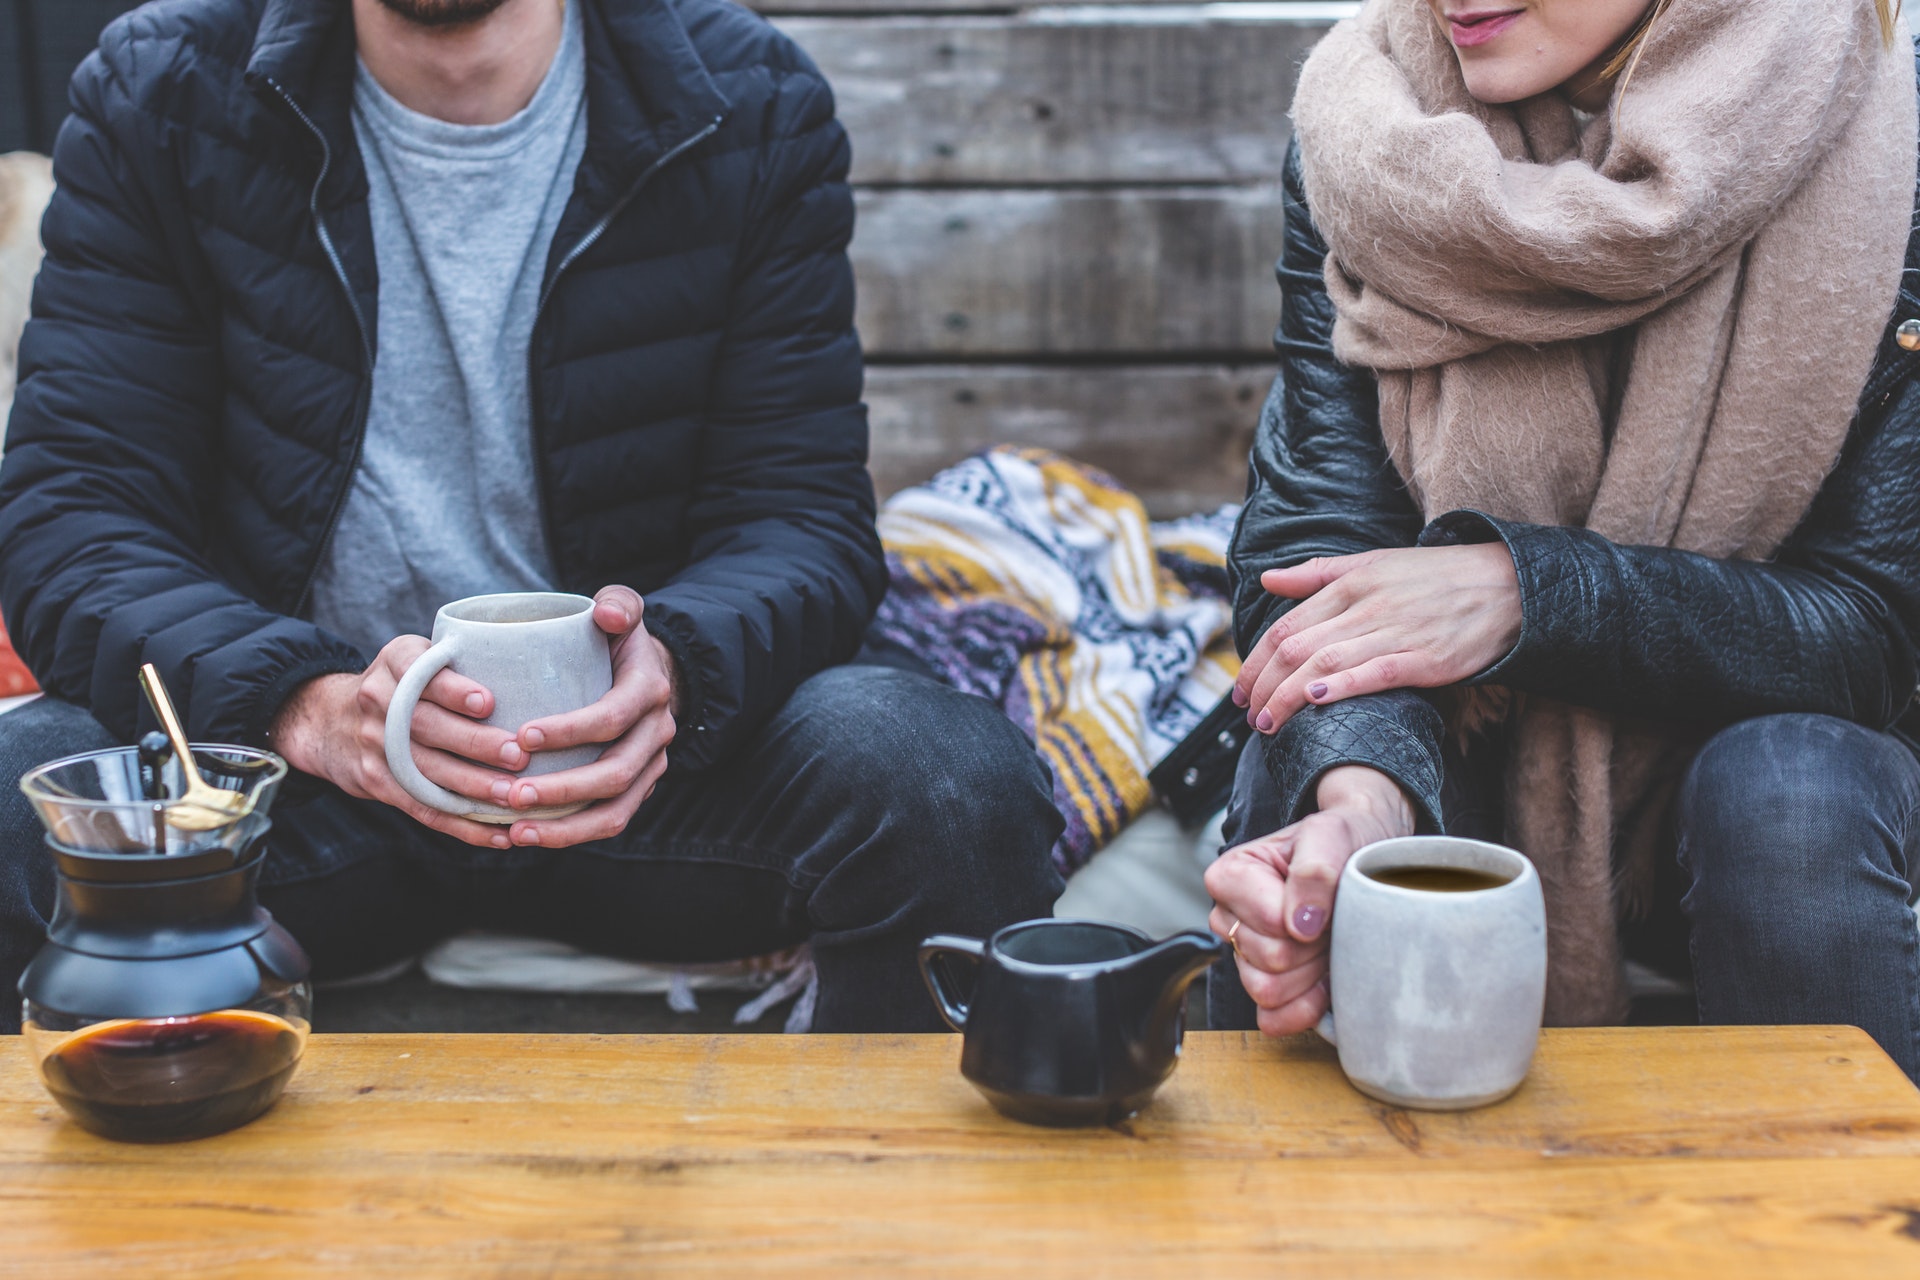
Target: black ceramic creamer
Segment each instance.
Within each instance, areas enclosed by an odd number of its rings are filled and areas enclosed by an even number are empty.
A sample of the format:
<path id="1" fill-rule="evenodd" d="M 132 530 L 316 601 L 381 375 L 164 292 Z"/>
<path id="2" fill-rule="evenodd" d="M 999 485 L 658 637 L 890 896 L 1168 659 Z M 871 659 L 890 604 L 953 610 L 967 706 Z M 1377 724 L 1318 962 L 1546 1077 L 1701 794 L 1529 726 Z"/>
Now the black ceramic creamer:
<path id="1" fill-rule="evenodd" d="M 928 937 L 918 952 L 923 977 L 947 1021 L 964 1035 L 961 1072 L 1000 1112 L 1029 1123 L 1060 1126 L 1108 1123 L 1141 1109 L 1176 1066 L 1184 1033 L 1186 994 L 1191 982 L 1222 954 L 1223 944 L 1207 932 L 1186 932 L 1157 943 L 1138 930 L 1119 925 L 1047 919 L 1007 926 L 987 941 L 949 936 Z M 955 973 L 961 963 L 974 969 L 969 981 Z"/>

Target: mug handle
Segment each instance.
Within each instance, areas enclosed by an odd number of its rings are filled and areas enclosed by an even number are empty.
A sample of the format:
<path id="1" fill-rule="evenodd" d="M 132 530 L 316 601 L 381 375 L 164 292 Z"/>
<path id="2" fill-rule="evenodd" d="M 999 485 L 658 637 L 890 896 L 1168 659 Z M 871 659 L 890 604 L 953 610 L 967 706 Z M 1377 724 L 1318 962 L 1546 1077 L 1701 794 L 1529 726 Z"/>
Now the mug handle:
<path id="1" fill-rule="evenodd" d="M 384 739 L 386 759 L 391 773 L 400 787 L 416 800 L 433 809 L 458 816 L 470 815 L 479 807 L 477 802 L 448 791 L 426 778 L 415 763 L 411 750 L 411 721 L 427 682 L 456 659 L 457 649 L 453 636 L 434 644 L 409 667 L 398 682 L 386 716 Z"/>
<path id="2" fill-rule="evenodd" d="M 949 985 L 946 967 L 940 961 L 947 955 L 961 955 L 971 959 L 976 967 L 983 960 L 985 944 L 982 940 L 949 935 L 934 935 L 924 940 L 918 951 L 918 963 L 925 983 L 945 1019 L 954 1030 L 964 1032 L 969 1013 L 969 1003 L 959 998 Z"/>

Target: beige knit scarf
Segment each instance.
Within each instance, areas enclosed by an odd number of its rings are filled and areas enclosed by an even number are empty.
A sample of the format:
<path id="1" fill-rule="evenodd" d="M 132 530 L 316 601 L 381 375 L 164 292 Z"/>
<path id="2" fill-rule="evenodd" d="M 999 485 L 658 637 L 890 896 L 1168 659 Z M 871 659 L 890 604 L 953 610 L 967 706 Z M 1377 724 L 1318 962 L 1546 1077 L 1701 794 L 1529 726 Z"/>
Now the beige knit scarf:
<path id="1" fill-rule="evenodd" d="M 1869 0 L 1676 0 L 1654 24 L 1629 82 L 1605 115 L 1586 120 L 1556 94 L 1498 107 L 1469 97 L 1455 55 L 1424 0 L 1372 0 L 1357 18 L 1337 25 L 1304 65 L 1294 106 L 1309 201 L 1330 251 L 1325 278 L 1337 311 L 1333 345 L 1341 360 L 1377 371 L 1382 431 L 1394 464 L 1427 517 L 1466 507 L 1521 521 L 1588 528 L 1618 543 L 1672 547 L 1720 558 L 1766 559 L 1800 521 L 1840 451 L 1899 283 L 1915 183 L 1916 115 L 1913 50 L 1904 28 L 1888 49 Z M 1621 721 L 1589 709 L 1533 698 L 1515 704 L 1507 782 L 1508 839 L 1537 862 L 1547 893 L 1550 945 L 1548 1021 L 1580 1025 L 1618 1020 L 1625 1012 L 1615 914 L 1649 879 L 1661 816 L 1691 745 L 1683 730 Z"/>

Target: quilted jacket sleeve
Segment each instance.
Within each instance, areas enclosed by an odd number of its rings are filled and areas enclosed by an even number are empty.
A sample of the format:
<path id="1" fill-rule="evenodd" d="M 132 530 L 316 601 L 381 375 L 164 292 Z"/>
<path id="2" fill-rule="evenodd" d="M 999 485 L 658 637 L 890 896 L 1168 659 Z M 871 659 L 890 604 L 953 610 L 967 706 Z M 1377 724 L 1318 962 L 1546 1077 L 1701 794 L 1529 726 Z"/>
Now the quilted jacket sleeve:
<path id="1" fill-rule="evenodd" d="M 1259 584 L 1261 572 L 1310 559 L 1413 544 L 1421 528 L 1420 515 L 1392 469 L 1377 424 L 1376 389 L 1370 371 L 1341 364 L 1332 353 L 1333 308 L 1321 276 L 1326 251 L 1306 208 L 1297 145 L 1289 154 L 1284 177 L 1286 225 L 1284 253 L 1276 271 L 1285 296 L 1276 341 L 1282 368 L 1260 417 L 1250 462 L 1249 493 L 1230 553 L 1237 644 L 1243 656 L 1294 602 L 1268 595 Z M 1424 695 L 1400 689 L 1302 710 L 1282 726 L 1266 744 L 1266 762 L 1293 819 L 1313 810 L 1313 785 L 1324 771 L 1341 764 L 1364 764 L 1394 777 L 1415 801 L 1425 831 L 1440 827 L 1441 716 Z"/>
<path id="2" fill-rule="evenodd" d="M 646 599 L 646 625 L 675 653 L 682 675 L 682 727 L 671 756 L 680 769 L 701 769 L 722 756 L 783 702 L 806 677 L 853 654 L 886 586 L 886 573 L 874 521 L 859 343 L 853 327 L 853 280 L 846 252 L 855 218 L 847 177 L 850 152 L 827 86 L 809 66 L 789 71 L 772 96 L 745 248 L 734 276 L 728 326 L 714 371 L 701 466 L 688 516 L 692 537 L 688 567 Z"/>
<path id="3" fill-rule="evenodd" d="M 124 38 L 110 28 L 101 49 L 75 73 L 71 115 L 58 136 L 53 163 L 58 186 L 42 226 L 46 250 L 21 348 L 21 376 L 0 473 L 0 607 L 24 657 L 48 693 L 86 707 L 113 732 L 130 740 L 143 715 L 135 672 L 144 660 L 157 664 L 196 739 L 258 743 L 285 694 L 308 677 L 363 666 L 355 650 L 308 624 L 273 612 L 220 579 L 201 550 L 223 386 L 208 297 L 198 295 L 182 274 L 195 253 L 166 138 L 126 88 Z"/>

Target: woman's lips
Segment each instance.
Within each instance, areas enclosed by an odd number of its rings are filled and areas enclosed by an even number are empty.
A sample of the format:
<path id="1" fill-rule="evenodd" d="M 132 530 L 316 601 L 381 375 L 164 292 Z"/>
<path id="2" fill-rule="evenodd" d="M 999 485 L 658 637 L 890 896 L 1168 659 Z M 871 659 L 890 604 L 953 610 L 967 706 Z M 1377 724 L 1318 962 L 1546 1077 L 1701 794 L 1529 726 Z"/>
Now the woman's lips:
<path id="1" fill-rule="evenodd" d="M 1468 13 L 1449 17 L 1450 40 L 1458 49 L 1477 46 L 1492 40 L 1508 29 L 1524 14 L 1524 10 Z"/>

